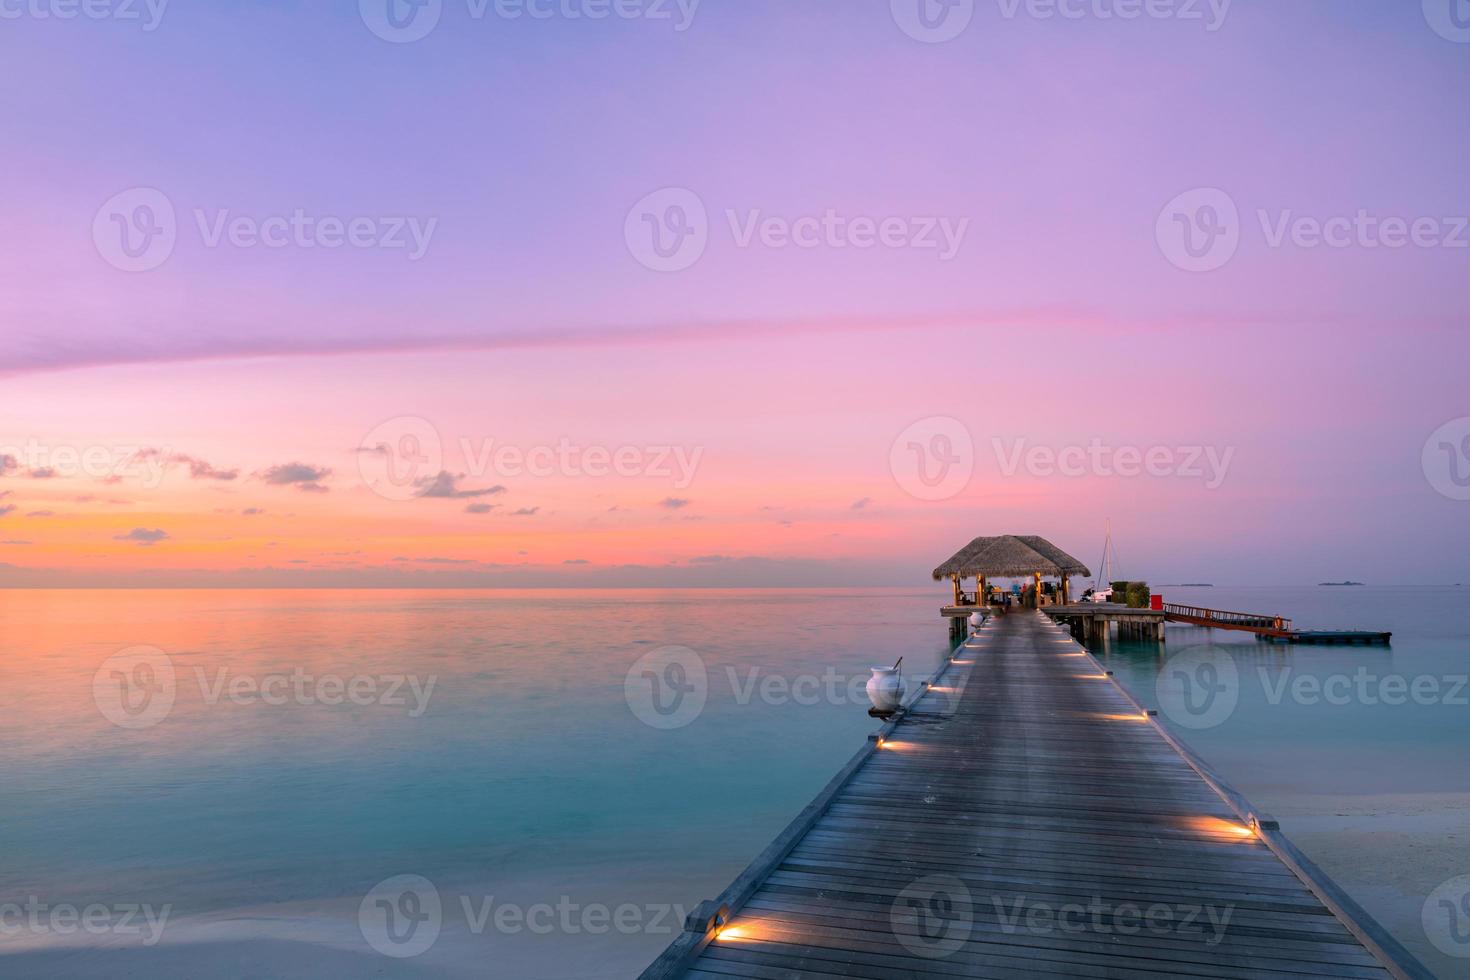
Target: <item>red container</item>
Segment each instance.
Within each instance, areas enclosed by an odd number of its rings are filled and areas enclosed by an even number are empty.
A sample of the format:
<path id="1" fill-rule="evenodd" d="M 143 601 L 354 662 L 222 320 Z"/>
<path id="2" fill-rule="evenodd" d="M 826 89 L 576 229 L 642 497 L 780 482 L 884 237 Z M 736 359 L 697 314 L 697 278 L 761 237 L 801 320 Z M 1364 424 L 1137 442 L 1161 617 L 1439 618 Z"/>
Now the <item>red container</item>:
<path id="1" fill-rule="evenodd" d="M 1151 597 L 1151 609 L 1155 611 L 1163 611 L 1163 597 L 1158 594 L 1153 594 Z"/>

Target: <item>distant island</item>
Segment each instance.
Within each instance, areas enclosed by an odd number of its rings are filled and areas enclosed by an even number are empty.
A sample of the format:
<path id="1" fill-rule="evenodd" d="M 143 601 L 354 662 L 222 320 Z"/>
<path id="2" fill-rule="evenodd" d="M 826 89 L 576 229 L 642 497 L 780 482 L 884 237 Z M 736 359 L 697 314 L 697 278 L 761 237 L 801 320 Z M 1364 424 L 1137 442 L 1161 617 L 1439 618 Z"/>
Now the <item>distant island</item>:
<path id="1" fill-rule="evenodd" d="M 1344 581 L 1342 582 L 1327 582 L 1319 583 L 1319 586 L 1328 587 L 1359 586 L 1363 586 L 1364 583 L 1353 581 Z"/>

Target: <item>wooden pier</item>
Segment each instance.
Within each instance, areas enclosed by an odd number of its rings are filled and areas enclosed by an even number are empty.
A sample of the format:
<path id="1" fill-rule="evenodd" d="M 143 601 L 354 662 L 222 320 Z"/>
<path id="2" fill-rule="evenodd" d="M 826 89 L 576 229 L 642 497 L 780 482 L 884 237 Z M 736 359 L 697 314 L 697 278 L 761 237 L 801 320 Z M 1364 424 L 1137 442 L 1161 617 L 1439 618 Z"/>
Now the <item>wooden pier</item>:
<path id="1" fill-rule="evenodd" d="M 1255 810 L 1143 710 L 1080 645 L 1042 614 L 1019 611 L 994 619 L 963 645 L 718 899 L 702 903 L 686 922 L 686 930 L 642 975 L 643 980 L 749 978 L 894 978 L 1203 977 L 1226 978 L 1376 977 L 1429 978 L 1429 974 L 1283 836 L 1275 822 Z"/>
<path id="2" fill-rule="evenodd" d="M 1249 632 L 1262 639 L 1286 641 L 1291 643 L 1344 644 L 1390 644 L 1392 632 L 1352 630 L 1298 630 L 1293 627 L 1291 620 L 1281 617 L 1226 611 L 1187 605 L 1164 603 L 1163 614 L 1167 621 L 1206 627 Z"/>

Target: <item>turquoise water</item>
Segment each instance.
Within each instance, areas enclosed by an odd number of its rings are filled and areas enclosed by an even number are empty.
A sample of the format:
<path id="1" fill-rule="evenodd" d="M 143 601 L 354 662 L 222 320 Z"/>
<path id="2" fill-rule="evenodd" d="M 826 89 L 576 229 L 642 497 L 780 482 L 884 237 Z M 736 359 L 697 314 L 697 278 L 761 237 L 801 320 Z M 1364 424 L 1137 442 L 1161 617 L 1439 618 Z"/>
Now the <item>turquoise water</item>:
<path id="1" fill-rule="evenodd" d="M 37 920 L 0 916 L 0 976 L 617 977 L 633 975 L 671 939 L 686 908 L 715 895 L 831 777 L 875 726 L 860 688 L 871 667 L 904 657 L 909 678 L 926 677 L 946 648 L 936 589 L 905 590 L 353 591 L 13 591 L 0 593 L 0 904 L 44 907 Z M 1201 646 L 1239 664 L 1237 706 L 1218 726 L 1183 734 L 1240 789 L 1281 816 L 1288 832 L 1417 950 L 1427 947 L 1417 917 L 1428 891 L 1454 873 L 1470 873 L 1461 827 L 1470 793 L 1470 710 L 1445 704 L 1405 706 L 1270 704 L 1256 681 L 1258 666 L 1328 674 L 1362 666 L 1414 676 L 1466 671 L 1465 592 L 1345 589 L 1235 590 L 1168 590 L 1171 599 L 1291 615 L 1301 624 L 1395 629 L 1393 649 L 1269 647 L 1234 636 L 1173 627 L 1163 656 L 1153 645 L 1114 645 L 1106 654 L 1122 680 L 1152 704 L 1169 657 Z M 431 930 L 384 940 L 381 916 L 425 914 L 421 881 L 440 903 Z M 153 930 L 122 923 L 129 907 L 168 916 Z M 91 908 L 95 929 L 69 928 L 65 910 Z M 163 695 L 162 669 L 174 676 L 171 702 Z"/>

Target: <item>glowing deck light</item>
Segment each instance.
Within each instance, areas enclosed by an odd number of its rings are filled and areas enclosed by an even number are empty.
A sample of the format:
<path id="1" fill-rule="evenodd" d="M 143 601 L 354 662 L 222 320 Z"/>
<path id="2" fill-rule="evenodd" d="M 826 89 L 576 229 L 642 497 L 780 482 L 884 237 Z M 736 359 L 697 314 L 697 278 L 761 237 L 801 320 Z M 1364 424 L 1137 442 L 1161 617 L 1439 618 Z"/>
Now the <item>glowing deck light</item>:
<path id="1" fill-rule="evenodd" d="M 1094 679 L 1107 680 L 1107 675 L 1105 674 L 1075 674 L 1074 677 L 1080 679 Z"/>
<path id="2" fill-rule="evenodd" d="M 1251 827 L 1229 820 L 1213 817 L 1198 817 L 1184 818 L 1187 825 L 1194 830 L 1208 833 L 1233 836 L 1240 838 L 1254 838 L 1257 834 Z"/>
<path id="3" fill-rule="evenodd" d="M 1146 715 L 1130 714 L 1121 714 L 1102 713 L 1093 716 L 1106 720 L 1136 722 L 1145 722 L 1149 719 Z"/>
<path id="4" fill-rule="evenodd" d="M 721 930 L 716 937 L 718 941 L 724 941 L 739 940 L 747 938 L 743 930 L 739 927 L 728 927 Z"/>

